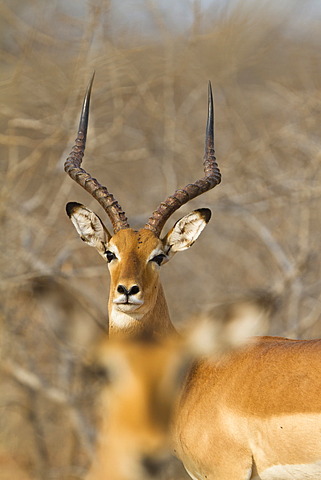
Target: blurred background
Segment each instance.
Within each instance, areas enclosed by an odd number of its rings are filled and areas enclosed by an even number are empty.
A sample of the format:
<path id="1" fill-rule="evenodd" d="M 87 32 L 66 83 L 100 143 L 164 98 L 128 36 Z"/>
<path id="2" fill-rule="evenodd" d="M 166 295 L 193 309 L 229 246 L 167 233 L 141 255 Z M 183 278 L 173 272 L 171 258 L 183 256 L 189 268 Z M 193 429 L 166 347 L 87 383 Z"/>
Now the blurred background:
<path id="1" fill-rule="evenodd" d="M 320 337 L 321 293 L 320 266 L 321 201 L 320 140 L 321 86 L 321 3 L 312 1 L 153 0 L 53 0 L 2 0 L 0 7 L 1 192 L 1 260 L 0 479 L 84 479 L 95 435 L 95 414 L 96 382 L 86 375 L 83 359 L 89 342 L 107 328 L 108 267 L 95 251 L 82 243 L 65 213 L 65 203 L 77 200 L 97 212 L 110 226 L 98 203 L 63 173 L 63 163 L 74 142 L 83 95 L 94 70 L 96 74 L 92 96 L 90 122 L 84 167 L 114 194 L 126 212 L 132 226 L 142 226 L 159 203 L 175 190 L 203 176 L 202 163 L 207 106 L 207 83 L 211 79 L 215 100 L 216 155 L 222 174 L 222 184 L 181 208 L 165 226 L 164 235 L 177 219 L 195 208 L 210 207 L 214 216 L 193 249 L 176 256 L 161 272 L 172 319 L 179 330 L 181 324 L 240 298 L 255 297 L 272 304 L 269 333 L 297 338 Z M 183 473 L 175 473 L 175 478 L 185 478 Z"/>

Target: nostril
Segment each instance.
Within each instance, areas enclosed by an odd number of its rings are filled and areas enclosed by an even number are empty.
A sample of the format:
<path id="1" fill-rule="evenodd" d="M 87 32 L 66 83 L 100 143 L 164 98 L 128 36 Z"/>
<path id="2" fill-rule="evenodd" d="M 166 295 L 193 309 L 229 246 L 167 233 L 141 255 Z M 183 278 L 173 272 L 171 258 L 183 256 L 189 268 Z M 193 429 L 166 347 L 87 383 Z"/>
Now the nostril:
<path id="1" fill-rule="evenodd" d="M 164 461 L 158 458 L 156 458 L 152 456 L 144 456 L 142 460 L 142 464 L 145 470 L 150 476 L 154 477 L 158 475 L 164 466 Z"/>
<path id="2" fill-rule="evenodd" d="M 118 285 L 117 290 L 118 293 L 128 295 L 129 293 L 125 286 L 123 285 Z"/>
<path id="3" fill-rule="evenodd" d="M 140 289 L 138 286 L 139 285 L 134 285 L 130 288 L 129 293 L 129 295 L 134 295 L 138 293 L 139 293 Z"/>

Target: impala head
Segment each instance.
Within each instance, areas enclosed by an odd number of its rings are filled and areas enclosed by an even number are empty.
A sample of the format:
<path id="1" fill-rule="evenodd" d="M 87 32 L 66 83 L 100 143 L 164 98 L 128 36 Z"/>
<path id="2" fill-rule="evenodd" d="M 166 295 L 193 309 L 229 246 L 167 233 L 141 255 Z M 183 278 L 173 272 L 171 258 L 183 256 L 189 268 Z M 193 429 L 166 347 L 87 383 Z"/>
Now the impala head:
<path id="1" fill-rule="evenodd" d="M 87 133 L 92 77 L 84 99 L 76 143 L 65 163 L 65 171 L 97 200 L 107 213 L 112 223 L 113 233 L 110 233 L 99 217 L 86 207 L 78 203 L 72 202 L 67 204 L 66 210 L 82 240 L 95 248 L 108 264 L 111 276 L 109 304 L 110 329 L 124 332 L 130 330 L 140 331 L 146 333 L 170 333 L 174 330 L 169 317 L 158 274 L 160 266 L 167 262 L 175 253 L 189 248 L 196 240 L 210 219 L 211 211 L 205 208 L 196 210 L 180 219 L 163 237 L 161 233 L 165 223 L 173 213 L 185 203 L 217 185 L 221 178 L 214 154 L 214 121 L 212 93 L 210 83 L 208 93 L 208 116 L 206 132 L 204 163 L 205 177 L 176 191 L 158 206 L 142 229 L 135 230 L 130 227 L 124 212 L 111 193 L 80 166 L 84 153 Z"/>
<path id="2" fill-rule="evenodd" d="M 152 480 L 159 477 L 166 469 L 171 460 L 170 428 L 179 391 L 193 358 L 188 349 L 176 337 L 160 342 L 155 342 L 147 340 L 111 339 L 101 341 L 99 345 L 94 348 L 92 360 L 101 378 L 101 391 L 99 401 L 99 411 L 98 436 L 93 463 L 87 480 L 111 479 L 116 480 Z"/>

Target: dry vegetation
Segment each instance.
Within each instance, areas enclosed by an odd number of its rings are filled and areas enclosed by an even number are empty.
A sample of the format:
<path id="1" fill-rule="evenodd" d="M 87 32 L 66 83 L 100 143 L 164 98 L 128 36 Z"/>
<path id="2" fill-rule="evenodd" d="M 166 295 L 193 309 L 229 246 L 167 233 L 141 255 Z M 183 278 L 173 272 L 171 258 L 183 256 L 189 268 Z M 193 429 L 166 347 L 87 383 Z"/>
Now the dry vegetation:
<path id="1" fill-rule="evenodd" d="M 195 1 L 195 22 L 187 34 L 173 34 L 153 2 L 145 2 L 159 42 L 120 27 L 118 32 L 111 20 L 108 0 L 89 0 L 84 8 L 68 14 L 53 2 L 34 0 L 4 2 L 0 5 L 1 45 L 1 220 L 1 330 L 0 479 L 84 479 L 95 431 L 93 417 L 96 382 L 86 375 L 83 359 L 88 342 L 105 328 L 108 285 L 106 267 L 96 253 L 80 242 L 63 209 L 67 201 L 78 200 L 103 215 L 99 206 L 63 173 L 63 163 L 75 136 L 82 96 L 92 72 L 96 71 L 85 167 L 115 194 L 133 225 L 142 225 L 156 205 L 177 187 L 200 177 L 206 113 L 207 81 L 211 79 L 215 95 L 217 156 L 223 177 L 221 186 L 183 207 L 174 217 L 178 218 L 195 207 L 210 206 L 214 217 L 193 250 L 178 256 L 161 272 L 172 316 L 177 326 L 189 316 L 213 309 L 219 303 L 257 289 L 269 292 L 278 299 L 278 310 L 270 325 L 270 333 L 309 338 L 320 335 L 321 293 L 320 268 L 321 182 L 320 157 L 321 69 L 320 46 L 321 29 L 311 22 L 308 34 L 288 35 L 286 14 L 277 16 L 265 9 L 256 12 L 245 7 L 226 12 L 211 12 L 202 21 Z"/>

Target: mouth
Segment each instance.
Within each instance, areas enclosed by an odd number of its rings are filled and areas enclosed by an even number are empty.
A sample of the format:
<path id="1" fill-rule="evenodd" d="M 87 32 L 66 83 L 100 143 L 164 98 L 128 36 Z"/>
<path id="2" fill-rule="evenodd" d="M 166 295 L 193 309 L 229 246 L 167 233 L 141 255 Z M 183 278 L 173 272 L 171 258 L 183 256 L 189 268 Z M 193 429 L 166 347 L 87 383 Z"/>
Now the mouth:
<path id="1" fill-rule="evenodd" d="M 131 313 L 136 311 L 139 309 L 140 305 L 137 305 L 129 303 L 125 303 L 123 304 L 117 304 L 116 307 L 117 310 L 123 313 Z"/>
<path id="2" fill-rule="evenodd" d="M 143 304 L 144 303 L 143 299 L 140 299 L 130 295 L 122 294 L 115 298 L 114 297 L 113 303 L 117 305 L 123 305 L 121 304 L 128 305 L 135 305 L 139 306 Z"/>

